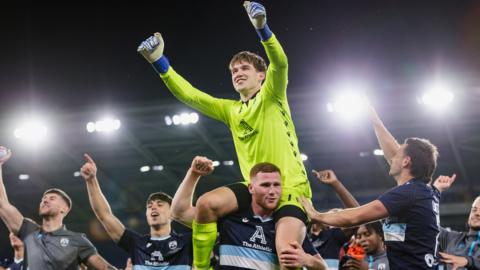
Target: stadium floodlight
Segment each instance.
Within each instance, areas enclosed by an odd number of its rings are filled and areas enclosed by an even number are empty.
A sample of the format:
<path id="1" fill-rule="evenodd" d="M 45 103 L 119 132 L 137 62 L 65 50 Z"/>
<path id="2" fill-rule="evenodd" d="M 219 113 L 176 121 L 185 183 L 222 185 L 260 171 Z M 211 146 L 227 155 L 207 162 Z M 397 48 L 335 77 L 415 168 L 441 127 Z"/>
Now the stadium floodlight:
<path id="1" fill-rule="evenodd" d="M 26 181 L 24 180 L 29 180 L 30 178 L 31 177 L 27 174 L 20 174 L 19 176 L 19 180 Z"/>
<path id="2" fill-rule="evenodd" d="M 155 165 L 151 167 L 153 168 L 152 169 L 155 171 L 163 171 L 164 167 L 163 165 Z"/>
<path id="3" fill-rule="evenodd" d="M 186 113 L 176 114 L 172 116 L 165 116 L 165 122 L 168 126 L 172 125 L 172 124 L 176 126 L 179 125 L 188 125 L 197 123 L 199 120 L 199 116 L 196 112 Z"/>
<path id="4" fill-rule="evenodd" d="M 220 162 L 218 161 L 213 161 L 212 164 L 215 168 L 216 167 L 220 165 Z"/>
<path id="5" fill-rule="evenodd" d="M 308 160 L 308 156 L 306 154 L 302 153 L 300 154 L 302 161 L 307 161 Z"/>
<path id="6" fill-rule="evenodd" d="M 173 122 L 171 117 L 167 115 L 166 117 L 165 115 L 164 121 L 165 119 L 165 123 L 167 126 L 171 126 L 173 123 Z"/>
<path id="7" fill-rule="evenodd" d="M 378 156 L 382 156 L 384 155 L 384 151 L 381 149 L 375 149 L 373 152 L 374 155 Z"/>
<path id="8" fill-rule="evenodd" d="M 233 166 L 234 165 L 234 161 L 232 160 L 225 160 L 227 161 L 223 161 L 222 164 L 225 166 Z"/>
<path id="9" fill-rule="evenodd" d="M 91 133 L 95 132 L 104 133 L 109 133 L 118 130 L 121 126 L 121 121 L 118 119 L 113 118 L 109 117 L 106 117 L 102 119 L 94 122 L 88 122 L 86 126 L 87 132 Z"/>
<path id="10" fill-rule="evenodd" d="M 326 107 L 328 112 L 332 113 L 336 113 L 346 119 L 351 119 L 357 116 L 362 113 L 365 109 L 368 103 L 364 96 L 360 94 L 357 94 L 353 92 L 346 92 L 336 97 L 335 101 L 327 103 Z"/>
<path id="11" fill-rule="evenodd" d="M 46 125 L 41 120 L 37 119 L 30 119 L 21 122 L 14 130 L 14 137 L 26 143 L 32 144 L 36 144 L 42 142 L 46 139 L 48 133 L 48 129 Z"/>
<path id="12" fill-rule="evenodd" d="M 96 128 L 95 127 L 95 123 L 93 122 L 88 122 L 86 126 L 87 132 L 91 133 L 95 132 Z"/>
<path id="13" fill-rule="evenodd" d="M 150 166 L 143 166 L 141 167 L 140 168 L 140 172 L 142 172 L 142 173 L 150 171 L 151 167 L 150 169 Z"/>
<path id="14" fill-rule="evenodd" d="M 437 81 L 427 85 L 426 90 L 419 100 L 419 103 L 426 105 L 432 108 L 445 109 L 445 106 L 453 102 L 454 96 L 453 92 L 451 91 L 451 87 L 448 83 L 442 82 Z"/>

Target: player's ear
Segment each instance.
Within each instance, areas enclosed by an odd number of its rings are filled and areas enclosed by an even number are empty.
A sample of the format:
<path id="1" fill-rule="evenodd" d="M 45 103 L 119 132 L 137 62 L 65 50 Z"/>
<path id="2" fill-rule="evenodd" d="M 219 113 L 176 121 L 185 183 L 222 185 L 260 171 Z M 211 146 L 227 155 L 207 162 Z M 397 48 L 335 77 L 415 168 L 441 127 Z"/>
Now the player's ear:
<path id="1" fill-rule="evenodd" d="M 248 184 L 248 189 L 250 194 L 253 194 L 253 187 L 251 183 Z"/>
<path id="2" fill-rule="evenodd" d="M 405 157 L 402 162 L 403 167 L 407 167 L 411 165 L 411 157 L 409 156 L 405 156 Z"/>
<path id="3" fill-rule="evenodd" d="M 258 76 L 259 81 L 262 82 L 265 78 L 266 77 L 265 72 L 259 72 L 257 76 Z"/>

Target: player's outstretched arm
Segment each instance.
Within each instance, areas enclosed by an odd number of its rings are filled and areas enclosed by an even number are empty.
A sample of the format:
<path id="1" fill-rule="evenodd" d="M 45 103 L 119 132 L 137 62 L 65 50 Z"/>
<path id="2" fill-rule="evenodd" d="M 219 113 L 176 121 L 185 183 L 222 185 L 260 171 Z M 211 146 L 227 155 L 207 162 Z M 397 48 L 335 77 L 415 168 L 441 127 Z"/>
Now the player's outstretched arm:
<path id="1" fill-rule="evenodd" d="M 288 59 L 282 47 L 268 26 L 267 21 L 266 10 L 264 6 L 256 2 L 245 1 L 244 4 L 248 16 L 262 41 L 262 45 L 264 46 L 269 62 L 269 66 L 267 71 L 266 78 L 263 84 L 264 86 L 262 90 L 279 98 L 285 98 L 288 81 Z"/>
<path id="2" fill-rule="evenodd" d="M 193 196 L 196 185 L 201 176 L 205 176 L 212 173 L 214 169 L 213 162 L 209 159 L 205 157 L 200 156 L 196 156 L 193 160 L 191 166 L 188 171 L 184 179 L 177 190 L 172 201 L 172 205 L 171 209 L 172 218 L 181 223 L 187 226 L 191 227 L 193 221 L 195 217 L 195 208 L 192 203 Z"/>
<path id="3" fill-rule="evenodd" d="M 95 214 L 97 218 L 102 224 L 108 234 L 113 241 L 117 243 L 121 238 L 125 230 L 124 225 L 113 214 L 107 200 L 101 190 L 97 177 L 97 167 L 93 159 L 87 154 L 84 155 L 86 162 L 82 167 L 80 171 L 82 176 L 86 182 L 90 205 Z"/>
<path id="4" fill-rule="evenodd" d="M 358 207 L 341 210 L 337 212 L 327 213 L 321 213 L 315 210 L 312 204 L 308 199 L 301 197 L 300 200 L 308 216 L 313 222 L 326 224 L 331 226 L 340 227 L 346 228 L 356 226 L 370 222 L 376 221 L 387 217 L 389 214 L 383 203 L 378 200 L 375 200 L 367 204 Z"/>
<path id="5" fill-rule="evenodd" d="M 170 65 L 167 57 L 163 53 L 165 44 L 161 34 L 158 32 L 148 38 L 139 45 L 137 50 L 152 66 L 162 79 L 169 90 L 178 100 L 210 117 L 227 123 L 227 115 L 224 106 L 226 106 L 225 101 L 226 100 L 215 98 L 194 87 L 174 70 Z"/>
<path id="6" fill-rule="evenodd" d="M 11 158 L 12 152 L 4 146 L 0 146 L 0 216 L 9 230 L 10 231 L 17 235 L 20 229 L 21 225 L 23 221 L 23 215 L 19 212 L 17 208 L 10 204 L 5 188 L 3 180 L 3 171 L 2 173 L 3 164 Z"/>
<path id="7" fill-rule="evenodd" d="M 332 187 L 346 208 L 351 208 L 359 206 L 359 204 L 350 192 L 345 187 L 337 177 L 333 171 L 334 170 L 329 170 L 317 171 L 313 170 L 312 172 L 319 181 Z"/>
<path id="8" fill-rule="evenodd" d="M 384 157 L 390 165 L 393 157 L 396 153 L 400 147 L 399 143 L 396 140 L 384 125 L 373 106 L 369 105 L 368 107 L 369 113 L 369 117 L 371 121 L 375 131 L 376 136 L 380 146 L 384 153 Z"/>

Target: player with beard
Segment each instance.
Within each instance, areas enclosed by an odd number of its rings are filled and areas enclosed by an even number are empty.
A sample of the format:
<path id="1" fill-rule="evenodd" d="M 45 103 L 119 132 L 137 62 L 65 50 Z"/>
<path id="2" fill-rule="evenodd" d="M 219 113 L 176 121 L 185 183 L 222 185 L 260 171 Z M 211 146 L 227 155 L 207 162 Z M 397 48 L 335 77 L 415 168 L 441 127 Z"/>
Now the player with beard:
<path id="1" fill-rule="evenodd" d="M 280 261 L 284 266 L 293 268 L 304 267 L 308 269 L 326 269 L 326 265 L 309 240 L 305 238 L 302 246 L 297 242 L 291 242 L 288 248 L 283 250 L 278 258 L 276 253 L 275 236 L 275 223 L 272 216 L 278 205 L 282 192 L 280 171 L 275 165 L 268 163 L 260 163 L 251 168 L 249 188 L 243 196 L 251 196 L 251 203 L 244 210 L 227 215 L 218 221 L 219 235 L 219 264 L 215 269 L 233 270 L 248 269 L 278 269 Z M 196 207 L 192 205 L 192 199 L 195 187 L 200 177 L 213 172 L 213 162 L 205 157 L 196 157 L 175 195 L 172 204 L 172 214 L 176 220 L 190 226 L 195 216 Z"/>
<path id="2" fill-rule="evenodd" d="M 150 194 L 146 203 L 146 210 L 145 214 L 150 230 L 149 234 L 143 235 L 126 228 L 116 216 L 114 216 L 108 203 L 101 190 L 97 177 L 97 166 L 93 160 L 89 155 L 85 154 L 86 163 L 82 167 L 80 171 L 82 176 L 85 180 L 88 192 L 90 204 L 98 219 L 101 223 L 112 240 L 120 247 L 128 252 L 134 269 L 190 269 L 193 262 L 192 252 L 191 233 L 182 234 L 178 234 L 171 229 L 171 204 L 172 198 L 168 195 L 162 192 L 158 192 Z"/>
<path id="3" fill-rule="evenodd" d="M 373 108 L 371 108 L 370 115 L 379 143 L 390 166 L 389 174 L 396 180 L 397 186 L 388 191 L 375 200 L 359 207 L 339 211 L 335 213 L 320 213 L 315 210 L 309 200 L 301 199 L 308 215 L 313 221 L 339 227 L 351 227 L 379 220 L 385 219 L 383 228 L 390 266 L 390 269 L 434 269 L 436 265 L 436 256 L 438 245 L 437 238 L 440 230 L 439 203 L 440 192 L 431 186 L 432 177 L 437 165 L 438 150 L 429 140 L 417 138 L 407 138 L 403 144 L 399 144 L 385 127 Z M 455 175 L 447 179 L 451 182 L 455 179 Z"/>
<path id="4" fill-rule="evenodd" d="M 62 269 L 70 270 L 77 269 L 82 262 L 93 269 L 116 269 L 107 263 L 97 252 L 95 248 L 83 234 L 70 231 L 63 224 L 63 220 L 72 208 L 72 202 L 69 196 L 63 191 L 59 189 L 50 189 L 44 192 L 42 199 L 39 206 L 39 214 L 42 219 L 41 225 L 23 217 L 21 213 L 9 202 L 3 181 L 2 172 L 3 165 L 11 156 L 13 152 L 0 145 L 0 189 L 0 216 L 10 231 L 21 239 L 24 243 L 27 256 L 25 262 L 25 266 L 31 269 L 53 270 Z"/>
<path id="5" fill-rule="evenodd" d="M 443 265 L 439 265 L 439 270 L 474 269 L 480 270 L 480 195 L 473 201 L 468 220 L 468 231 L 464 232 L 448 231 L 442 228 L 439 236 L 440 254 Z"/>

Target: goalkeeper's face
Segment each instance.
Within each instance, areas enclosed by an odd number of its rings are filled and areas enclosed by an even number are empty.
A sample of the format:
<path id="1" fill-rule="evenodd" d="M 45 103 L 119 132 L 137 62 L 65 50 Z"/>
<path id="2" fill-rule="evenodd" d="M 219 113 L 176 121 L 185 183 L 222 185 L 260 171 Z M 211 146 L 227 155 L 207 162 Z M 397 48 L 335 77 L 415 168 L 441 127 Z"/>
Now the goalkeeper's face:
<path id="1" fill-rule="evenodd" d="M 260 89 L 262 82 L 265 78 L 265 72 L 261 72 L 256 69 L 252 64 L 246 61 L 240 61 L 234 63 L 230 66 L 231 76 L 234 89 L 242 95 L 245 96 L 249 96 Z"/>

